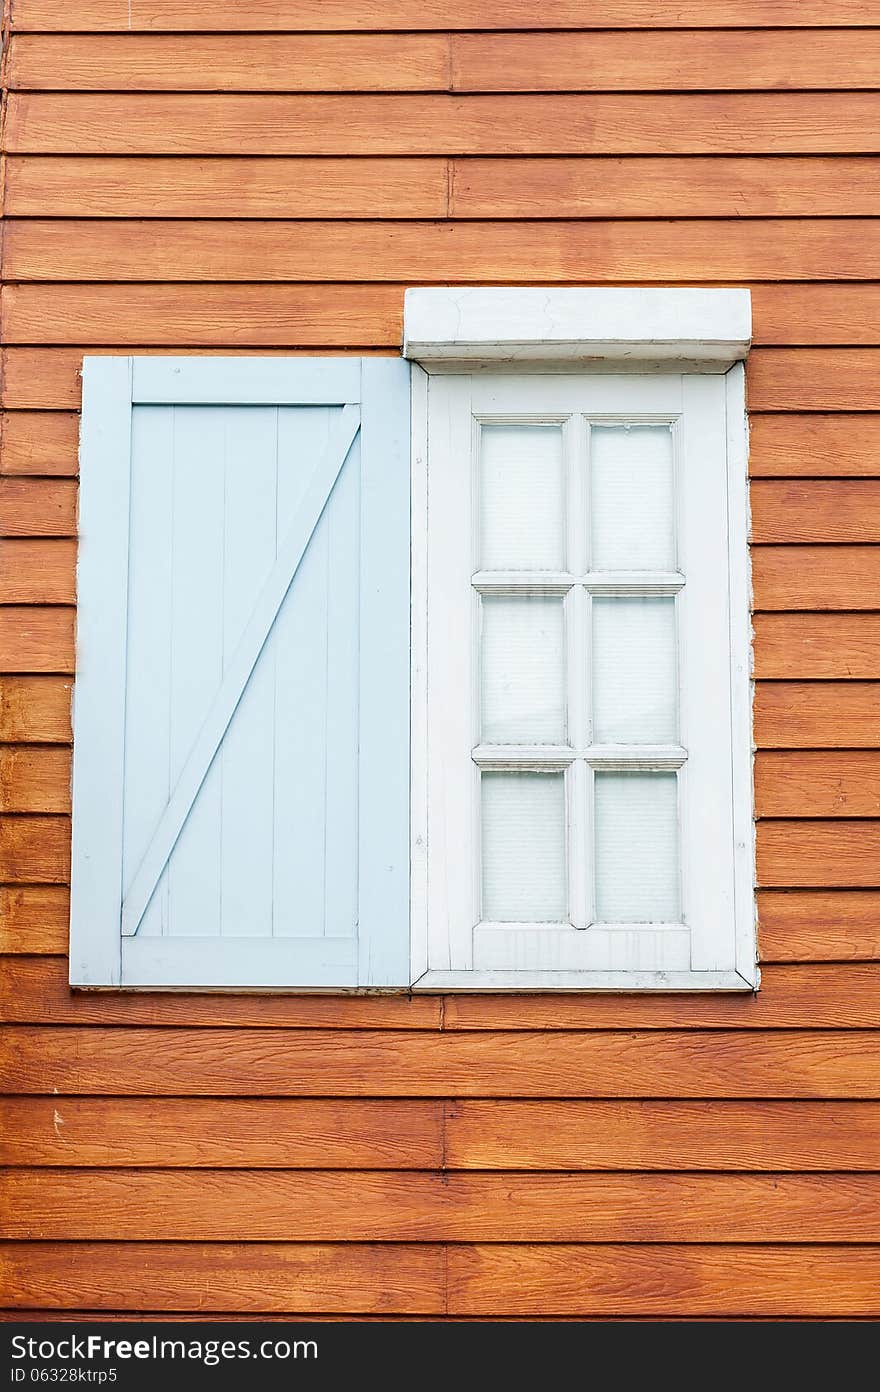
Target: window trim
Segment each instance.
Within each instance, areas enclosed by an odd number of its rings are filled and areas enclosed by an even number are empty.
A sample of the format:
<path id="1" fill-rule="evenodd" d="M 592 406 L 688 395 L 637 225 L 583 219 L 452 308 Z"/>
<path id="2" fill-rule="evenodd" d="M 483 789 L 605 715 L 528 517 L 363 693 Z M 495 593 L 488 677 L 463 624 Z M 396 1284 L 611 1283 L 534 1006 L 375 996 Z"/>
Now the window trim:
<path id="1" fill-rule="evenodd" d="M 405 354 L 412 358 L 412 710 L 411 710 L 411 974 L 414 991 L 551 989 L 597 991 L 658 990 L 705 991 L 757 990 L 759 979 L 756 948 L 752 779 L 750 573 L 746 535 L 748 535 L 747 430 L 742 359 L 749 348 L 750 299 L 748 291 L 648 290 L 408 290 L 405 310 Z M 735 970 L 672 972 L 671 971 L 530 971 L 428 970 L 428 397 L 430 372 L 448 372 L 469 376 L 481 372 L 650 373 L 675 371 L 725 373 L 724 394 L 726 454 L 727 452 L 728 571 L 732 761 L 733 924 Z M 526 339 L 526 331 L 563 334 L 564 339 Z M 581 326 L 580 339 L 571 340 L 572 325 Z M 431 324 L 437 336 L 432 342 L 426 337 Z M 686 335 L 672 338 L 672 329 L 677 327 Z"/>

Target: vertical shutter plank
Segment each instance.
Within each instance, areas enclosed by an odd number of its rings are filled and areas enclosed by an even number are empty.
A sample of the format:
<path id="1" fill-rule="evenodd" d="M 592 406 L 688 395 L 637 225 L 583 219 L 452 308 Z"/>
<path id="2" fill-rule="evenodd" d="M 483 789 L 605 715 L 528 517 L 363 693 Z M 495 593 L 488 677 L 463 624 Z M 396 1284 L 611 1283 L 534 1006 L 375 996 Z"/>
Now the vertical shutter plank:
<path id="1" fill-rule="evenodd" d="M 125 678 L 131 431 L 131 358 L 89 359 L 83 370 L 82 478 L 80 496 L 80 545 L 77 577 L 79 601 L 77 646 L 80 668 L 74 705 L 75 727 L 73 787 L 76 811 L 72 843 L 70 977 L 72 985 L 120 983 L 119 909 L 122 869 Z"/>
<path id="2" fill-rule="evenodd" d="M 360 639 L 362 656 L 360 678 L 359 897 L 359 985 L 374 986 L 409 984 L 409 615 L 410 611 L 409 548 L 409 365 L 400 359 L 363 359 L 362 364 L 362 442 Z"/>
<path id="3" fill-rule="evenodd" d="M 274 676 L 275 648 L 270 642 L 260 655 L 220 749 L 221 823 L 218 876 L 220 884 L 220 935 L 232 937 L 271 937 L 273 921 L 272 903 L 274 740 L 275 705 Z M 228 411 L 225 430 L 226 461 L 225 482 L 226 517 L 223 589 L 223 642 L 224 672 L 238 646 L 259 594 L 275 563 L 277 546 L 277 407 L 238 407 Z"/>
<path id="4" fill-rule="evenodd" d="M 174 408 L 174 483 L 172 529 L 173 582 L 171 653 L 171 790 L 176 789 L 222 678 L 225 493 L 225 408 L 212 407 Z M 173 937 L 214 936 L 220 919 L 219 864 L 221 825 L 221 789 L 219 761 L 214 760 L 193 803 L 167 865 L 170 897 L 169 935 Z"/>
<path id="5" fill-rule="evenodd" d="M 170 796 L 171 678 L 171 634 L 173 594 L 171 525 L 174 481 L 174 409 L 157 407 L 132 413 L 131 511 L 129 569 L 129 623 L 126 681 L 123 897 L 148 847 L 153 830 Z M 161 881 L 145 913 L 139 931 L 145 936 L 164 936 L 168 933 L 169 891 L 167 874 Z"/>
<path id="6" fill-rule="evenodd" d="M 275 626 L 276 678 L 275 830 L 274 885 L 275 935 L 279 937 L 305 937 L 324 934 L 324 876 L 326 821 L 325 767 L 327 634 L 327 513 L 318 523 L 293 585 L 284 601 Z M 282 409 L 279 414 L 279 530 L 291 525 L 307 491 L 312 469 L 326 448 L 338 412 L 322 408 Z"/>

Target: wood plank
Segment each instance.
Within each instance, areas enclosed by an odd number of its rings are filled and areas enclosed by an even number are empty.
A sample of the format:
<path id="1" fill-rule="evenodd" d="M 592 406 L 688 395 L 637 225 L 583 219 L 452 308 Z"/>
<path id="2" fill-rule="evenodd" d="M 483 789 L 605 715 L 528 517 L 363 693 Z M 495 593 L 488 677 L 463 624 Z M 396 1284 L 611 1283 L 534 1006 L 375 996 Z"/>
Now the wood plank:
<path id="1" fill-rule="evenodd" d="M 719 1247 L 628 1245 L 494 1245 L 450 1247 L 448 1255 L 448 1310 L 453 1315 L 620 1315 L 785 1315 L 800 1316 L 873 1315 L 880 1313 L 880 1248 L 759 1246 Z"/>
<path id="2" fill-rule="evenodd" d="M 7 540 L 0 540 L 0 603 L 68 604 L 75 602 L 76 580 L 76 540 Z"/>
<path id="3" fill-rule="evenodd" d="M 591 1170 L 778 1170 L 875 1169 L 880 1138 L 880 1107 L 873 1103 L 787 1102 L 529 1101 L 457 1099 L 446 1102 L 445 1136 L 446 1164 L 453 1169 Z M 54 1141 L 49 1100 L 25 1099 L 8 1107 L 43 1108 L 36 1123 L 32 1112 L 10 1112 L 27 1136 L 40 1128 L 35 1153 L 62 1156 L 63 1143 Z M 115 1118 L 109 1127 L 95 1115 L 95 1133 L 116 1130 Z M 64 1107 L 82 1105 L 65 1098 Z M 16 1140 L 13 1153 L 25 1150 Z"/>
<path id="4" fill-rule="evenodd" d="M 71 750 L 63 747 L 16 745 L 0 745 L 0 812 L 70 813 Z"/>
<path id="5" fill-rule="evenodd" d="M 250 1096 L 258 1078 L 261 1096 L 430 1096 L 591 1097 L 880 1098 L 880 1031 L 702 1031 L 482 1032 L 361 1031 L 353 1052 L 350 1032 L 328 1030 L 175 1029 L 7 1026 L 0 1061 L 0 1083 L 8 1093 L 155 1096 Z"/>
<path id="6" fill-rule="evenodd" d="M 880 480 L 866 479 L 819 480 L 810 478 L 779 481 L 767 479 L 753 480 L 751 484 L 751 539 L 756 543 L 829 542 L 875 542 L 880 540 Z"/>
<path id="7" fill-rule="evenodd" d="M 808 890 L 804 891 L 764 891 L 758 895 L 760 948 L 763 961 L 880 960 L 880 893 L 864 890 L 851 891 Z"/>
<path id="8" fill-rule="evenodd" d="M 688 0 L 669 12 L 658 12 L 655 0 L 595 0 L 586 9 L 582 0 L 555 0 L 541 12 L 541 26 L 547 29 L 737 27 L 749 28 L 869 25 L 876 23 L 876 10 L 871 0 L 802 0 L 794 11 L 789 0 Z M 34 0 L 17 0 L 12 28 L 16 31 L 133 32 L 156 31 L 288 31 L 292 27 L 289 0 L 251 0 L 247 6 L 218 9 L 206 0 Z M 383 30 L 429 30 L 534 29 L 535 19 L 534 0 L 386 0 L 378 14 L 373 0 L 299 0 L 294 18 L 297 31 L 375 30 L 379 19 Z"/>
<path id="9" fill-rule="evenodd" d="M 840 157 L 785 156 L 657 157 L 456 158 L 451 160 L 450 214 L 457 218 L 517 218 L 554 217 L 613 218 L 665 218 L 672 208 L 683 218 L 740 216 L 746 208 L 750 217 L 795 216 L 807 218 L 841 214 L 841 182 L 847 186 L 847 207 L 854 216 L 876 214 L 880 200 L 872 159 Z M 7 206 L 11 215 L 18 211 L 45 215 L 54 209 L 39 201 L 35 174 L 16 170 L 21 161 L 9 160 Z M 31 188 L 28 206 L 22 209 L 15 188 L 23 182 Z M 57 212 L 74 216 L 73 192 Z M 72 182 L 74 161 L 70 162 L 67 180 Z M 50 171 L 50 191 L 54 186 L 54 172 Z M 139 207 L 131 206 L 130 215 L 139 214 Z"/>
<path id="10" fill-rule="evenodd" d="M 9 50 L 8 84 L 11 90 L 74 91 L 213 91 L 217 92 L 446 91 L 476 92 L 869 89 L 880 86 L 880 35 L 874 30 L 804 31 L 793 46 L 787 31 L 679 31 L 467 34 L 250 34 L 246 39 L 219 34 L 117 36 L 15 35 Z"/>
<path id="11" fill-rule="evenodd" d="M 781 1174 L 485 1174 L 398 1171 L 258 1170 L 50 1169 L 16 1168 L 0 1175 L 2 1238 L 22 1240 L 331 1241 L 368 1241 L 667 1242 L 846 1242 L 864 1244 L 880 1242 L 880 1174 L 789 1175 Z"/>
<path id="12" fill-rule="evenodd" d="M 764 820 L 757 825 L 757 883 L 769 887 L 854 887 L 880 887 L 880 821 L 798 821 L 794 820 L 772 821 Z"/>
<path id="13" fill-rule="evenodd" d="M 296 334 L 316 316 L 329 319 L 322 342 L 399 344 L 401 301 L 405 284 L 435 282 L 439 277 L 467 282 L 583 283 L 586 266 L 591 281 L 640 282 L 644 280 L 865 281 L 880 278 L 880 219 L 862 219 L 856 238 L 851 218 L 750 218 L 637 221 L 510 220 L 504 221 L 304 221 L 223 219 L 105 220 L 18 218 L 7 221 L 4 260 L 7 279 L 18 281 L 242 281 L 242 287 L 133 285 L 120 292 L 112 287 L 8 285 L 6 297 L 7 337 L 10 342 L 28 341 L 24 323 L 58 303 L 58 317 L 91 311 L 123 316 L 170 314 L 184 343 L 189 325 L 223 307 L 248 319 L 236 329 L 246 344 L 253 329 L 278 333 L 277 343 L 297 342 Z M 880 285 L 754 285 L 755 342 L 788 345 L 877 343 L 876 327 L 864 324 L 880 306 Z M 266 281 L 328 282 L 280 289 Z M 395 290 L 360 282 L 399 282 Z M 270 316 L 275 300 L 283 309 Z"/>
<path id="14" fill-rule="evenodd" d="M 758 994 L 657 995 L 649 992 L 624 995 L 452 995 L 442 1002 L 444 1023 L 452 1029 L 545 1029 L 858 1028 L 880 1027 L 880 968 L 869 963 L 827 967 L 766 966 Z M 64 1025 L 234 1026 L 261 1028 L 436 1029 L 440 1021 L 441 997 L 392 996 L 378 998 L 316 995 L 247 996 L 145 992 L 130 993 L 72 992 L 67 984 L 67 959 L 19 955 L 0 962 L 0 1009 L 7 1022 Z"/>
<path id="15" fill-rule="evenodd" d="M 451 36 L 452 89 L 471 92 L 557 91 L 768 90 L 877 87 L 880 70 L 880 33 L 876 31 L 802 32 L 793 44 L 787 31 L 677 31 L 658 32 L 502 33 Z M 73 84 L 45 82 L 43 86 L 67 87 Z"/>
<path id="16" fill-rule="evenodd" d="M 751 351 L 747 366 L 747 391 L 750 410 L 794 412 L 805 411 L 873 411 L 880 408 L 880 352 L 876 349 L 853 348 L 847 349 L 798 348 L 794 349 L 765 348 Z"/>
<path id="17" fill-rule="evenodd" d="M 841 187 L 845 187 L 849 215 L 880 215 L 880 196 L 873 159 L 865 157 L 654 157 L 460 158 L 297 158 L 49 156 L 7 157 L 6 207 L 8 216 L 166 218 L 426 218 L 452 216 L 461 219 L 545 218 L 550 208 L 556 218 L 667 218 L 671 207 L 683 218 L 754 216 L 813 218 L 841 213 Z"/>
<path id="18" fill-rule="evenodd" d="M 41 816 L 0 816 L 0 881 L 12 884 L 64 884 L 68 882 L 70 869 L 70 819 L 64 816 L 49 815 Z"/>
<path id="19" fill-rule="evenodd" d="M 750 416 L 750 472 L 753 478 L 769 477 L 818 477 L 880 476 L 880 416 L 867 413 L 831 415 L 764 415 L 753 412 Z"/>
<path id="20" fill-rule="evenodd" d="M 67 951 L 69 912 L 69 894 L 66 887 L 46 886 L 0 886 L 0 953 L 58 953 Z"/>
<path id="21" fill-rule="evenodd" d="M 418 158 L 221 158 L 207 159 L 177 158 L 51 157 L 27 156 L 7 159 L 6 207 L 8 216 L 129 217 L 197 217 L 380 218 L 445 217 L 448 209 L 448 175 L 446 159 Z M 872 179 L 873 199 L 869 195 L 859 159 L 853 161 L 847 205 L 866 214 L 880 210 L 880 196 Z M 817 202 L 802 209 L 807 216 L 821 213 L 821 173 L 814 175 Z M 839 211 L 839 189 L 835 183 L 835 203 L 825 211 Z M 808 173 L 798 184 L 810 182 Z"/>
<path id="22" fill-rule="evenodd" d="M 72 673 L 74 669 L 74 612 L 70 607 L 7 606 L 0 608 L 0 673 Z"/>
<path id="23" fill-rule="evenodd" d="M 0 741 L 7 742 L 37 741 L 43 743 L 68 743 L 71 738 L 71 703 L 72 683 L 69 678 L 39 676 L 27 677 L 0 675 Z"/>
<path id="24" fill-rule="evenodd" d="M 77 484 L 74 480 L 54 479 L 4 478 L 0 480 L 0 536 L 74 536 L 76 532 L 76 514 Z"/>
<path id="25" fill-rule="evenodd" d="M 73 413 L 54 413 L 34 411 L 5 412 L 0 419 L 0 475 L 12 475 L 75 476 L 78 471 L 78 416 Z"/>
<path id="26" fill-rule="evenodd" d="M 178 1100 L 18 1098 L 0 1100 L 0 1163 L 11 1165 L 242 1167 L 247 1168 L 421 1169 L 441 1167 L 443 1150 L 444 1104 L 438 1101 L 337 1099 L 220 1101 Z M 842 1104 L 852 1110 L 853 1140 L 833 1150 L 833 1134 L 822 1113 L 817 1119 L 818 1133 L 826 1138 L 815 1149 L 820 1168 L 843 1168 L 837 1154 L 857 1161 L 873 1125 L 869 1104 Z M 855 1162 L 847 1168 L 866 1168 Z"/>
<path id="27" fill-rule="evenodd" d="M 10 46 L 7 82 L 10 89 L 54 91 L 205 91 L 216 92 L 445 91 L 449 85 L 449 39 L 443 34 L 322 34 L 250 35 L 246 40 L 215 34 L 187 34 L 183 36 L 110 36 L 16 35 Z M 838 86 L 833 79 L 838 63 L 845 62 L 848 36 L 844 30 L 805 57 L 804 74 L 811 70 L 831 74 L 820 86 Z M 870 42 L 851 48 L 852 86 L 870 87 L 870 81 L 854 81 L 864 63 L 866 74 L 870 67 Z"/>
<path id="28" fill-rule="evenodd" d="M 437 996 L 318 994 L 253 994 L 154 992 L 109 993 L 90 991 L 72 992 L 67 983 L 67 957 L 17 956 L 0 961 L 0 1012 L 6 1020 L 30 1023 L 85 1024 L 125 1024 L 159 1026 L 247 1026 L 259 1028 L 408 1029 L 438 1029 L 441 1017 L 441 1000 Z M 869 982 L 852 982 L 857 998 L 852 1007 L 870 1024 L 872 987 Z M 842 1001 L 837 1012 L 829 1009 L 829 1018 L 842 1019 L 848 1008 Z"/>
<path id="29" fill-rule="evenodd" d="M 755 760 L 755 798 L 757 815 L 769 817 L 877 817 L 880 813 L 880 751 L 837 751 L 833 753 L 814 751 L 761 751 Z"/>
<path id="30" fill-rule="evenodd" d="M 229 223 L 123 224 L 128 234 L 101 262 L 102 234 L 87 235 L 78 222 L 73 245 L 61 222 L 53 224 L 52 238 L 62 237 L 61 251 L 35 273 L 67 280 L 81 276 L 155 277 L 159 284 L 17 284 L 4 287 L 3 304 L 8 343 L 101 343 L 110 321 L 122 343 L 223 345 L 229 342 L 230 322 L 236 322 L 236 340 L 248 345 L 363 344 L 400 349 L 404 285 L 293 285 L 272 283 L 280 277 L 379 276 L 404 281 L 429 279 L 439 261 L 431 255 L 435 231 L 442 231 L 449 271 L 462 281 L 526 280 L 528 271 L 546 281 L 572 280 L 577 255 L 568 224 L 431 224 L 422 244 L 416 236 L 419 222 L 395 228 L 393 255 L 379 256 L 378 242 L 388 243 L 389 232 L 370 223 L 302 224 L 309 231 L 328 230 L 323 256 L 317 243 L 286 223 Z M 880 284 L 832 286 L 753 286 L 754 340 L 757 345 L 875 344 L 880 334 Z M 612 241 L 614 266 L 601 250 L 591 266 L 595 279 L 620 278 L 628 236 Z M 639 266 L 652 260 L 651 239 L 642 232 L 624 278 L 651 279 L 665 271 L 653 263 L 639 276 Z M 711 264 L 696 266 L 694 279 L 726 278 L 722 224 L 717 224 L 716 243 L 706 251 Z M 260 268 L 270 283 L 174 284 L 177 279 L 253 275 Z M 684 276 L 688 275 L 685 224 L 679 224 Z M 250 261 L 246 255 L 241 232 L 253 228 Z M 157 229 L 141 259 L 144 230 Z M 848 233 L 850 244 L 860 245 L 862 257 L 874 255 Z M 878 220 L 876 265 L 880 270 L 880 224 Z M 123 225 L 109 221 L 105 228 L 118 234 Z M 274 246 L 259 234 L 269 228 Z M 476 232 L 482 233 L 482 251 L 477 251 Z M 498 246 L 494 259 L 485 249 Z"/>
<path id="31" fill-rule="evenodd" d="M 753 712 L 755 737 L 758 748 L 801 749 L 863 748 L 874 749 L 878 744 L 878 711 L 880 707 L 880 684 L 864 682 L 758 682 L 755 688 Z"/>
<path id="32" fill-rule="evenodd" d="M 755 608 L 759 610 L 880 610 L 880 550 L 875 546 L 857 546 L 839 545 L 833 547 L 790 545 L 786 546 L 752 546 L 751 555 Z"/>
<path id="33" fill-rule="evenodd" d="M 354 95 L 226 95 L 221 103 L 211 94 L 95 93 L 10 93 L 6 145 L 10 153 L 107 154 L 335 155 L 742 154 L 872 154 L 876 145 L 875 131 L 880 103 L 873 92 L 812 93 L 568 94 L 463 96 L 458 94 Z"/>
<path id="34" fill-rule="evenodd" d="M 779 1171 L 876 1170 L 880 1128 L 880 1105 L 869 1102 L 605 1102 L 454 1099 L 450 1101 L 327 1099 L 113 1099 L 21 1097 L 0 1100 L 0 1160 L 4 1165 L 258 1168 L 419 1169 L 446 1166 L 454 1170 L 670 1170 Z"/>
<path id="35" fill-rule="evenodd" d="M 321 1244 L 261 1243 L 233 1244 L 167 1244 L 136 1242 L 118 1244 L 15 1242 L 0 1245 L 0 1276 L 11 1306 L 20 1311 L 32 1308 L 150 1311 L 236 1312 L 422 1314 L 439 1314 L 443 1308 L 444 1248 L 423 1243 L 375 1245 L 367 1243 Z"/>
<path id="36" fill-rule="evenodd" d="M 880 615 L 870 613 L 856 614 L 795 614 L 767 613 L 754 615 L 755 642 L 754 647 L 755 676 L 760 679 L 820 679 L 831 678 L 880 679 Z"/>

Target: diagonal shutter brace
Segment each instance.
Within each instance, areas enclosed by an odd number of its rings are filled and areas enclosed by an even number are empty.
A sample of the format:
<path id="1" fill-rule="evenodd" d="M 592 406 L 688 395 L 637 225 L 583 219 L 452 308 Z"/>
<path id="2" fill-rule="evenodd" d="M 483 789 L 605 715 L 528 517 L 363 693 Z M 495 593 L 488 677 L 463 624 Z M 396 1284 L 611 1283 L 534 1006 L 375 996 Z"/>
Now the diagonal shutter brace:
<path id="1" fill-rule="evenodd" d="M 360 408 L 346 404 L 318 464 L 300 510 L 283 541 L 272 570 L 260 594 L 244 632 L 122 905 L 121 930 L 123 936 L 135 935 L 240 700 L 324 510 L 360 427 Z"/>

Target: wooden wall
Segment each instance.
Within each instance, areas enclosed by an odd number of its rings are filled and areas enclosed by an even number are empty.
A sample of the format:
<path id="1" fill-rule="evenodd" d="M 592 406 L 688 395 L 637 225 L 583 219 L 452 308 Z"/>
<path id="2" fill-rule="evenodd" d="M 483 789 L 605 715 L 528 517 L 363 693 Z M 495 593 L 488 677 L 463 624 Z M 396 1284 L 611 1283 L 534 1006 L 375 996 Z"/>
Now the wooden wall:
<path id="1" fill-rule="evenodd" d="M 0 938 L 3 1008 L 4 1304 L 35 1311 L 502 1316 L 880 1316 L 880 182 L 875 161 L 880 95 L 880 7 L 859 0 L 299 0 L 13 0 L 7 3 L 3 400 L 0 494 Z M 79 367 L 83 352 L 396 351 L 405 284 L 491 282 L 749 284 L 754 295 L 755 345 L 747 368 L 752 430 L 758 840 L 763 987 L 758 997 L 361 999 L 69 994 L 65 968 Z"/>

